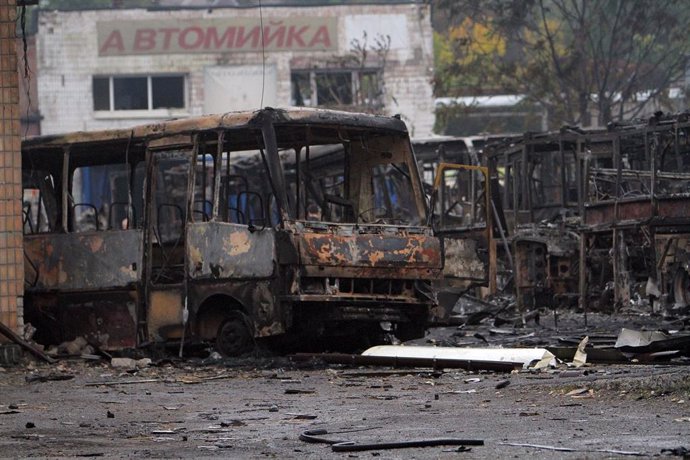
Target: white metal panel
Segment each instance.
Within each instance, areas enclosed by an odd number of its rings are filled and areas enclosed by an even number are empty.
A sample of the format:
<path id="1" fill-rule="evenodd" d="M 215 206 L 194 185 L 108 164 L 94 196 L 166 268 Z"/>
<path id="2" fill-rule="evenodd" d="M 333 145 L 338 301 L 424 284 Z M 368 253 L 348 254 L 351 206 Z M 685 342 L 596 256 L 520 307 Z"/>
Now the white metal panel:
<path id="1" fill-rule="evenodd" d="M 555 360 L 555 356 L 547 350 L 542 348 L 472 348 L 407 346 L 396 346 L 387 345 L 383 346 L 376 346 L 366 350 L 361 355 L 370 356 L 400 358 L 406 358 L 454 360 L 466 360 L 490 362 L 507 362 L 522 363 L 526 369 L 532 362 L 537 361 L 535 368 L 545 367 Z"/>
<path id="2" fill-rule="evenodd" d="M 264 68 L 260 65 L 242 65 L 240 66 L 228 66 L 206 67 L 204 74 L 204 113 L 208 114 L 242 110 L 254 110 L 268 106 L 276 107 L 277 103 L 276 65 L 268 65 Z M 262 85 L 263 87 L 263 105 L 262 102 Z"/>

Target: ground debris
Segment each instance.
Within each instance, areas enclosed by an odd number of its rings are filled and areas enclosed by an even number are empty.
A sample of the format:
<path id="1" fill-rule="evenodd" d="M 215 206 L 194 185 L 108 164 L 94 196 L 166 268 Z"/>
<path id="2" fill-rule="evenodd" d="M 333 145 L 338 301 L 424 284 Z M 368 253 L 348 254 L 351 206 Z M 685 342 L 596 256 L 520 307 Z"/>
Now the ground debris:
<path id="1" fill-rule="evenodd" d="M 11 328 L 7 327 L 4 323 L 0 322 L 0 334 L 3 335 L 24 349 L 30 352 L 30 353 L 46 362 L 51 363 L 51 364 L 56 362 L 53 358 L 49 356 L 40 349 L 37 346 L 26 341 L 16 334 Z"/>
<path id="2" fill-rule="evenodd" d="M 318 418 L 318 416 L 313 414 L 290 413 L 286 413 L 284 414 L 292 418 L 290 419 L 297 420 L 313 420 L 317 418 Z"/>
<path id="3" fill-rule="evenodd" d="M 589 340 L 589 336 L 585 336 L 578 345 L 574 355 L 572 365 L 577 368 L 584 366 L 587 360 L 587 354 L 585 349 Z"/>
<path id="4" fill-rule="evenodd" d="M 145 368 L 151 365 L 152 360 L 148 358 L 144 358 L 137 360 L 130 358 L 111 358 L 111 366 L 114 368 L 122 368 L 132 370 Z"/>
<path id="5" fill-rule="evenodd" d="M 670 334 L 660 331 L 640 331 L 623 328 L 620 333 L 614 347 L 625 353 L 631 353 L 635 356 L 644 355 L 651 358 L 658 357 L 668 357 L 674 355 L 690 356 L 690 334 Z"/>
<path id="6" fill-rule="evenodd" d="M 70 380 L 76 377 L 72 374 L 58 373 L 50 373 L 46 374 L 35 374 L 24 377 L 27 383 L 38 382 L 59 381 Z"/>
<path id="7" fill-rule="evenodd" d="M 667 448 L 661 449 L 661 453 L 662 455 L 673 456 L 679 456 L 685 458 L 689 458 L 690 456 L 690 449 L 688 449 L 682 446 L 675 448 Z"/>
<path id="8" fill-rule="evenodd" d="M 307 389 L 298 389 L 293 388 L 289 389 L 285 389 L 284 394 L 292 395 L 297 394 L 313 394 L 317 392 L 315 390 Z"/>
<path id="9" fill-rule="evenodd" d="M 565 396 L 569 396 L 575 398 L 589 398 L 594 396 L 594 390 L 586 388 L 580 388 L 572 390 L 565 394 Z"/>
<path id="10" fill-rule="evenodd" d="M 510 380 L 506 380 L 508 379 L 500 381 L 495 385 L 496 390 L 497 389 L 501 389 L 506 387 L 510 384 Z"/>
<path id="11" fill-rule="evenodd" d="M 113 381 L 91 382 L 86 383 L 85 386 L 89 387 L 92 386 L 99 386 L 104 385 L 102 386 L 123 385 L 131 385 L 149 383 L 154 383 L 164 381 L 160 379 L 138 379 L 136 380 L 129 380 Z"/>
<path id="12" fill-rule="evenodd" d="M 628 451 L 605 449 L 580 449 L 565 447 L 553 446 L 536 444 L 522 443 L 501 442 L 500 445 L 520 447 L 565 452 L 586 452 L 607 453 L 616 455 L 645 456 L 646 454 L 642 452 L 632 451 Z"/>
<path id="13" fill-rule="evenodd" d="M 293 458 L 295 448 L 302 450 L 301 457 L 320 458 L 332 451 L 330 446 L 305 444 L 295 438 L 301 431 L 325 427 L 329 433 L 321 437 L 355 441 L 357 446 L 372 444 L 382 458 L 401 451 L 383 451 L 379 443 L 432 438 L 481 438 L 505 429 L 505 438 L 473 449 L 472 455 L 495 458 L 520 457 L 534 453 L 539 457 L 566 456 L 621 457 L 625 454 L 581 452 L 577 449 L 619 449 L 624 452 L 658 453 L 661 448 L 685 445 L 687 391 L 690 374 L 688 366 L 652 365 L 592 365 L 581 369 L 565 368 L 565 364 L 538 372 L 522 371 L 509 375 L 480 370 L 445 369 L 435 374 L 431 369 L 398 369 L 383 367 L 314 369 L 228 370 L 221 365 L 201 367 L 188 363 L 144 369 L 138 377 L 120 373 L 104 362 L 96 366 L 79 360 L 62 362 L 57 366 L 38 364 L 32 373 L 65 372 L 75 375 L 77 384 L 36 384 L 27 390 L 40 394 L 41 405 L 27 404 L 25 376 L 31 374 L 13 369 L 0 376 L 0 388 L 7 404 L 0 409 L 19 410 L 21 414 L 0 416 L 8 441 L 3 448 L 5 455 L 20 458 L 59 455 L 74 457 L 81 453 L 106 451 L 106 457 L 119 456 L 161 457 L 173 450 L 176 457 L 194 458 L 202 455 L 244 457 L 250 452 L 265 451 L 274 458 Z M 645 433 L 645 438 L 628 434 L 629 428 L 609 421 L 620 415 L 622 407 L 640 422 L 638 430 Z M 576 449 L 571 453 L 498 445 L 499 441 L 545 444 Z M 539 442 L 530 427 L 548 427 L 561 442 Z M 417 458 L 434 458 L 457 446 L 441 446 L 413 452 Z M 453 421 L 459 410 L 480 424 L 459 426 Z M 377 430 L 359 435 L 335 434 L 339 431 L 359 429 L 365 426 Z M 315 390 L 313 395 L 285 395 L 285 389 Z M 581 389 L 585 399 L 564 395 L 574 389 Z M 509 388 L 496 390 L 496 383 L 510 378 Z M 29 419 L 38 425 L 33 430 L 23 427 Z M 202 452 L 197 446 L 210 446 L 214 452 Z M 109 420 L 102 409 L 110 410 L 116 417 Z M 64 413 L 65 401 L 69 401 L 72 413 Z M 118 383 L 154 380 L 140 385 Z M 193 377 L 195 386 L 181 383 Z M 115 385 L 100 385 L 99 381 L 113 381 Z M 582 339 L 579 332 L 568 335 Z"/>
<path id="14" fill-rule="evenodd" d="M 335 452 L 349 452 L 392 449 L 425 447 L 449 445 L 464 446 L 479 446 L 484 445 L 484 441 L 475 439 L 439 438 L 429 439 L 411 440 L 392 442 L 379 442 L 366 444 L 362 443 L 357 443 L 353 441 L 325 438 L 320 436 L 329 434 L 326 429 L 316 429 L 314 430 L 307 430 L 300 435 L 299 439 L 308 443 L 323 443 L 331 445 L 331 449 Z"/>

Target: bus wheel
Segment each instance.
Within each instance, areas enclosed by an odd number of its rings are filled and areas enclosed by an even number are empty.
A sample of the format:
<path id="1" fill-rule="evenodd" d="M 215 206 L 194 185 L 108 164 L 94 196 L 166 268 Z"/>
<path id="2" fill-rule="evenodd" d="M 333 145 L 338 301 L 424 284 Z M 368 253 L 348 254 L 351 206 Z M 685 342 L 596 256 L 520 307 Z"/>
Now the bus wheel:
<path id="1" fill-rule="evenodd" d="M 229 357 L 236 357 L 247 353 L 253 350 L 254 346 L 254 340 L 246 322 L 238 315 L 225 319 L 220 325 L 217 332 L 215 347 L 217 351 L 224 356 Z"/>

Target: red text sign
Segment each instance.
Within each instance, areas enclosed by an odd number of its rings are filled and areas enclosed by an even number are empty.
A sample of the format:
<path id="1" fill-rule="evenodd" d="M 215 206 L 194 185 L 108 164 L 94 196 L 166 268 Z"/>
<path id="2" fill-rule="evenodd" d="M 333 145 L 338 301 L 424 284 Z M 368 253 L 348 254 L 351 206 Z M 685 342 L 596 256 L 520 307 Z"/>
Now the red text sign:
<path id="1" fill-rule="evenodd" d="M 244 18 L 150 21 L 124 21 L 101 22 L 97 23 L 98 37 L 99 56 L 150 54 L 241 52 L 274 51 L 302 51 L 335 50 L 337 46 L 336 34 L 337 28 L 336 18 L 306 17 L 265 20 L 262 27 L 259 18 Z"/>

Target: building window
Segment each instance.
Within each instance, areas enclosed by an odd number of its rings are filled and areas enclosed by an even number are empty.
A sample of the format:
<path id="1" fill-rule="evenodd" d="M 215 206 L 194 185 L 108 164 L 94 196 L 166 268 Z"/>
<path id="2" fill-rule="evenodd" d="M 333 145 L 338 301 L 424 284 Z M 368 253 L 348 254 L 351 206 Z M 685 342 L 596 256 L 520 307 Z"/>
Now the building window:
<path id="1" fill-rule="evenodd" d="M 103 76 L 93 77 L 93 98 L 95 111 L 145 110 L 170 109 L 185 109 L 185 93 L 184 76 L 125 76 L 121 77 L 113 76 Z"/>
<path id="2" fill-rule="evenodd" d="M 382 77 L 380 69 L 358 69 L 354 70 L 330 69 L 319 69 L 317 70 L 296 70 L 291 73 L 292 96 L 291 103 L 295 106 L 326 106 L 330 107 L 345 106 L 356 106 L 373 109 L 381 108 L 383 104 L 382 99 Z"/>

